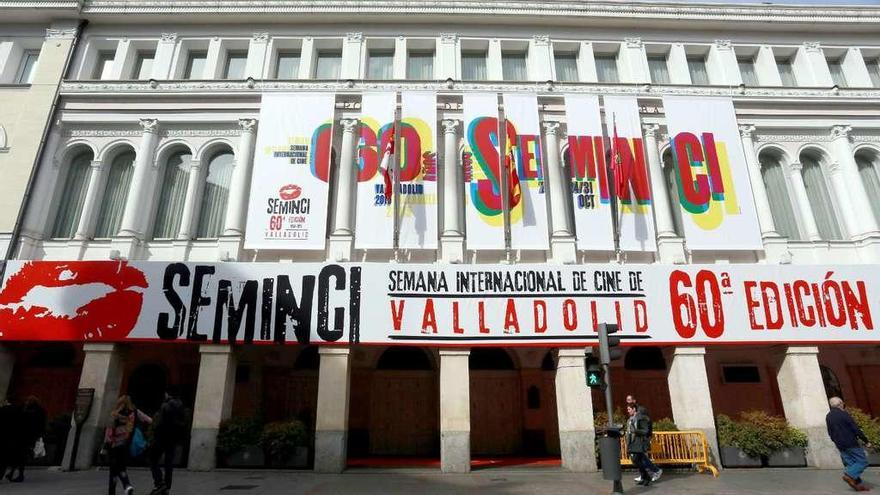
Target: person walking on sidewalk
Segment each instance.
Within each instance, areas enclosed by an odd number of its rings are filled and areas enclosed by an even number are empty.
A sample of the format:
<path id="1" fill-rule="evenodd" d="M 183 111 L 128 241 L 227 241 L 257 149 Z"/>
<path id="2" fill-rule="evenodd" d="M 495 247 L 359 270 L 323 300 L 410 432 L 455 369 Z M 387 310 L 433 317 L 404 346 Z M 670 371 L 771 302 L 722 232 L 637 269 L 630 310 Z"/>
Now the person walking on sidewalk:
<path id="1" fill-rule="evenodd" d="M 19 419 L 18 424 L 12 426 L 17 430 L 13 436 L 17 439 L 13 445 L 13 455 L 10 463 L 11 469 L 6 478 L 13 482 L 22 482 L 24 478 L 24 469 L 29 457 L 33 455 L 35 444 L 44 435 L 47 419 L 46 411 L 35 396 L 30 396 L 26 400 L 18 415 Z M 19 475 L 14 476 L 17 470 Z"/>
<path id="2" fill-rule="evenodd" d="M 644 415 L 647 419 L 649 427 L 649 431 L 648 435 L 649 439 L 649 445 L 653 435 L 653 423 L 647 410 L 644 406 L 639 405 L 634 395 L 631 394 L 626 396 L 626 402 L 627 406 L 631 405 L 636 407 L 636 411 Z M 644 460 L 647 469 L 651 474 L 650 482 L 655 482 L 659 480 L 663 472 L 664 471 L 655 465 L 650 458 L 650 450 L 649 448 L 645 455 Z M 643 479 L 641 475 L 633 480 L 637 483 L 641 483 Z"/>
<path id="3" fill-rule="evenodd" d="M 154 486 L 151 495 L 169 494 L 172 484 L 174 456 L 176 447 L 186 434 L 186 413 L 184 407 L 175 390 L 171 389 L 165 395 L 165 399 L 158 412 L 154 417 L 153 428 L 153 441 L 149 451 L 149 460 Z M 160 459 L 164 460 L 160 470 Z"/>
<path id="4" fill-rule="evenodd" d="M 826 417 L 826 424 L 829 436 L 839 451 L 844 467 L 843 480 L 856 491 L 870 491 L 868 487 L 864 485 L 861 475 L 868 466 L 868 462 L 864 448 L 859 443 L 860 439 L 869 449 L 871 445 L 865 435 L 845 409 L 844 402 L 838 397 L 831 397 L 829 401 L 830 410 Z"/>
<path id="5" fill-rule="evenodd" d="M 127 466 L 129 458 L 132 438 L 139 423 L 147 425 L 152 424 L 152 419 L 134 406 L 129 396 L 125 395 L 119 398 L 110 416 L 110 424 L 105 431 L 105 449 L 108 456 L 109 466 L 109 495 L 115 495 L 117 477 L 121 483 L 126 495 L 131 495 L 135 492 L 127 473 Z"/>
<path id="6" fill-rule="evenodd" d="M 648 467 L 647 453 L 650 449 L 650 430 L 649 419 L 638 411 L 638 406 L 632 404 L 627 406 L 627 412 L 629 416 L 626 427 L 626 435 L 625 435 L 627 450 L 633 464 L 639 471 L 640 475 L 638 485 L 648 486 L 651 482 L 653 473 L 649 471 Z"/>

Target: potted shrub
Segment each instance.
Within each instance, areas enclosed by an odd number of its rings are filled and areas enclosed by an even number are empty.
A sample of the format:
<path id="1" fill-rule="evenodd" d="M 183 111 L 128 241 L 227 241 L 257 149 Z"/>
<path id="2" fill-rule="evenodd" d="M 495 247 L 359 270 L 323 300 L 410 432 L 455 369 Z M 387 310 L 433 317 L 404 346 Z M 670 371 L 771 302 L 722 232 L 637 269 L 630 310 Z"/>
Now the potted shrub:
<path id="1" fill-rule="evenodd" d="M 672 432 L 679 431 L 677 426 L 672 419 L 668 418 L 662 418 L 653 422 L 653 432 Z"/>
<path id="2" fill-rule="evenodd" d="M 279 467 L 306 468 L 308 464 L 307 434 L 305 424 L 297 419 L 292 421 L 272 422 L 265 426 L 260 437 L 260 445 L 267 456 L 269 467 Z"/>
<path id="3" fill-rule="evenodd" d="M 762 467 L 761 456 L 763 452 L 761 444 L 757 438 L 756 431 L 748 425 L 736 421 L 725 415 L 719 415 L 716 419 L 716 428 L 722 464 L 729 468 Z"/>
<path id="4" fill-rule="evenodd" d="M 262 421 L 256 418 L 231 418 L 221 423 L 217 440 L 217 455 L 223 466 L 237 468 L 244 468 L 263 467 L 265 463 L 265 456 L 260 445 L 260 439 L 262 428 Z"/>
<path id="5" fill-rule="evenodd" d="M 872 417 L 860 409 L 854 408 L 847 408 L 848 411 L 874 448 L 866 450 L 869 464 L 873 466 L 880 465 L 880 454 L 877 450 L 880 446 L 880 420 Z"/>

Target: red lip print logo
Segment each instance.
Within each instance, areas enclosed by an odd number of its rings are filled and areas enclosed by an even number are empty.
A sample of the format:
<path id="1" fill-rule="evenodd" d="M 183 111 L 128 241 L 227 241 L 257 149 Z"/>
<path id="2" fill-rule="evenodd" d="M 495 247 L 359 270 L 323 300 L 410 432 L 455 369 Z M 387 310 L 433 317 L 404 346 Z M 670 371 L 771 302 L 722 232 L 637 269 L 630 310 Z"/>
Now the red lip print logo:
<path id="1" fill-rule="evenodd" d="M 0 296 L 0 338 L 5 340 L 104 341 L 123 341 L 135 326 L 143 303 L 143 293 L 136 288 L 149 288 L 144 273 L 125 262 L 107 261 L 89 261 L 85 262 L 28 262 L 17 272 L 9 276 Z"/>
<path id="2" fill-rule="evenodd" d="M 298 198 L 301 194 L 302 190 L 300 186 L 293 184 L 289 184 L 282 187 L 279 191 L 279 196 L 284 200 L 293 200 Z"/>

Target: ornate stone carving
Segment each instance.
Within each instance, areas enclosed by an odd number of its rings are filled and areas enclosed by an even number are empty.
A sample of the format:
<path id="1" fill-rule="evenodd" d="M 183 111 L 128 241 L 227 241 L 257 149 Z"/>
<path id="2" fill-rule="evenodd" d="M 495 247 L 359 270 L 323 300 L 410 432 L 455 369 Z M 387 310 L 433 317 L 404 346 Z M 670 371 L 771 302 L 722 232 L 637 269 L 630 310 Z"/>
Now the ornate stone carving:
<path id="1" fill-rule="evenodd" d="M 457 134 L 460 125 L 460 121 L 456 119 L 445 119 L 441 121 L 445 134 Z"/>
<path id="2" fill-rule="evenodd" d="M 346 42 L 353 43 L 357 43 L 362 42 L 363 38 L 363 33 L 361 32 L 347 32 L 345 38 Z"/>
<path id="3" fill-rule="evenodd" d="M 241 128 L 242 132 L 247 133 L 251 133 L 255 132 L 257 125 L 257 119 L 239 119 L 238 123 L 240 128 Z"/>
<path id="4" fill-rule="evenodd" d="M 143 130 L 123 129 L 68 129 L 63 132 L 63 135 L 71 138 L 94 137 L 112 137 L 116 138 L 121 137 L 137 137 L 143 134 Z"/>
<path id="5" fill-rule="evenodd" d="M 795 143 L 816 142 L 830 142 L 831 138 L 829 135 L 809 133 L 793 134 L 766 134 L 764 132 L 754 135 L 755 141 L 763 143 L 770 142 L 791 142 Z"/>
<path id="6" fill-rule="evenodd" d="M 169 129 L 162 134 L 167 137 L 230 137 L 240 135 L 240 129 Z"/>
<path id="7" fill-rule="evenodd" d="M 252 40 L 256 42 L 260 42 L 264 43 L 268 41 L 269 37 L 269 33 L 265 32 L 256 32 L 258 33 L 253 33 L 252 38 Z"/>
<path id="8" fill-rule="evenodd" d="M 440 40 L 442 44 L 455 44 L 458 39 L 458 33 L 440 33 Z"/>
<path id="9" fill-rule="evenodd" d="M 158 132 L 159 127 L 159 123 L 158 119 L 140 119 L 139 124 L 143 130 L 144 133 L 152 133 L 154 134 Z"/>
<path id="10" fill-rule="evenodd" d="M 820 42 L 816 41 L 817 42 L 804 42 L 803 46 L 806 52 L 809 53 L 816 53 L 821 52 L 821 46 Z"/>
<path id="11" fill-rule="evenodd" d="M 723 50 L 727 50 L 731 49 L 731 40 L 714 40 L 714 44 L 717 49 Z"/>
<path id="12" fill-rule="evenodd" d="M 743 139 L 753 139 L 753 134 L 755 130 L 755 126 L 750 124 L 744 124 L 739 126 L 739 131 Z"/>
<path id="13" fill-rule="evenodd" d="M 348 119 L 341 119 L 340 124 L 342 127 L 344 133 L 352 133 L 356 131 L 359 127 L 360 121 L 357 119 L 350 118 Z"/>
<path id="14" fill-rule="evenodd" d="M 624 41 L 627 48 L 641 48 L 643 45 L 642 39 L 639 37 L 630 37 L 625 39 Z"/>
<path id="15" fill-rule="evenodd" d="M 556 121 L 543 121 L 542 124 L 545 134 L 554 136 L 557 135 L 560 129 L 560 122 Z"/>
<path id="16" fill-rule="evenodd" d="M 803 167 L 803 165 L 799 162 L 791 162 L 793 163 L 789 164 L 789 168 L 792 173 L 800 173 Z"/>
<path id="17" fill-rule="evenodd" d="M 103 161 L 101 160 L 92 160 L 90 164 L 90 167 L 94 170 L 99 170 L 101 169 L 103 165 Z"/>
<path id="18" fill-rule="evenodd" d="M 176 43 L 178 35 L 177 33 L 162 33 L 160 37 L 160 42 L 165 43 Z"/>
<path id="19" fill-rule="evenodd" d="M 842 169 L 840 162 L 836 161 L 830 161 L 828 164 L 828 169 L 831 174 L 835 174 L 839 173 Z"/>
<path id="20" fill-rule="evenodd" d="M 832 140 L 841 139 L 849 139 L 849 136 L 852 130 L 852 127 L 847 125 L 836 125 L 831 128 L 830 136 Z"/>
<path id="21" fill-rule="evenodd" d="M 642 124 L 643 132 L 646 138 L 651 137 L 656 140 L 659 134 L 660 129 L 660 125 L 655 123 Z"/>
<path id="22" fill-rule="evenodd" d="M 71 39 L 75 38 L 77 32 L 76 28 L 59 29 L 53 28 L 47 28 L 45 32 L 45 39 Z"/>
<path id="23" fill-rule="evenodd" d="M 543 34 L 540 35 L 535 35 L 534 34 L 533 39 L 535 46 L 549 46 L 550 42 L 550 38 L 549 35 Z"/>

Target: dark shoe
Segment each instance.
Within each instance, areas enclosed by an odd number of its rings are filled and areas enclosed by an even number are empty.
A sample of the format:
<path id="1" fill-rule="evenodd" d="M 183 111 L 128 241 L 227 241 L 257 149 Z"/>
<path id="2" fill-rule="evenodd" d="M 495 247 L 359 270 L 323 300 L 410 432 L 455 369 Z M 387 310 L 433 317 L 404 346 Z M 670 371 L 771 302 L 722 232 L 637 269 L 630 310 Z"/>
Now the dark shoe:
<path id="1" fill-rule="evenodd" d="M 856 486 L 855 490 L 861 492 L 866 491 L 870 491 L 870 488 L 867 486 L 861 483 L 860 483 Z"/>
<path id="2" fill-rule="evenodd" d="M 859 483 L 854 479 L 848 475 L 844 474 L 842 478 L 851 488 L 857 491 L 859 491 L 858 489 Z"/>
<path id="3" fill-rule="evenodd" d="M 167 488 L 163 485 L 165 484 L 161 484 L 156 486 L 155 486 L 151 492 L 150 491 L 150 495 L 161 495 L 165 493 L 167 493 Z"/>
<path id="4" fill-rule="evenodd" d="M 19 476 L 8 480 L 14 483 L 20 483 L 24 481 L 24 479 L 23 474 L 19 474 Z"/>
<path id="5" fill-rule="evenodd" d="M 651 481 L 648 477 L 648 479 L 644 479 L 638 483 L 639 485 L 648 487 L 651 483 Z"/>

